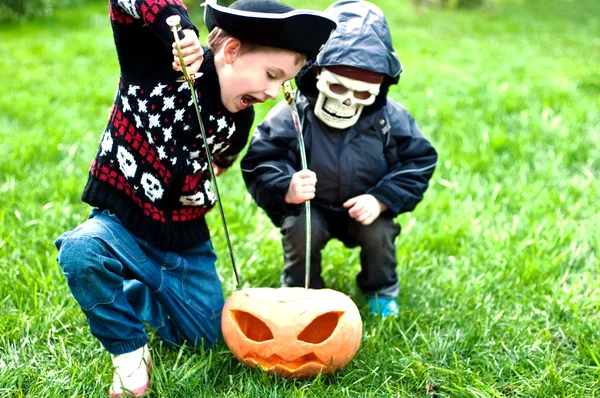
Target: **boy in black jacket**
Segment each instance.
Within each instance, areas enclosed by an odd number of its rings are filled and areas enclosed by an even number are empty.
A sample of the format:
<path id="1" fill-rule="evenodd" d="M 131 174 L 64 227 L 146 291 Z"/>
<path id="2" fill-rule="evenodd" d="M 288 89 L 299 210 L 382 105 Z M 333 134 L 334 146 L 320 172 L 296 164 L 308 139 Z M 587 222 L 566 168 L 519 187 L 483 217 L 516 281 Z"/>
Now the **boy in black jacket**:
<path id="1" fill-rule="evenodd" d="M 332 237 L 339 239 L 348 247 L 361 247 L 360 257 L 362 270 L 357 277 L 358 286 L 368 299 L 370 310 L 383 317 L 399 314 L 396 298 L 399 291 L 395 242 L 401 227 L 393 221 L 395 216 L 413 209 L 421 200 L 436 166 L 437 153 L 430 143 L 420 132 L 415 121 L 406 109 L 386 95 L 390 85 L 398 83 L 401 66 L 392 46 L 391 36 L 383 12 L 371 3 L 358 0 L 339 0 L 324 12 L 338 21 L 338 28 L 321 51 L 315 63 L 308 65 L 296 78 L 298 90 L 295 100 L 302 125 L 307 154 L 308 170 L 301 170 L 297 138 L 290 109 L 285 103 L 278 104 L 258 127 L 248 151 L 241 164 L 244 178 L 249 192 L 277 226 L 281 227 L 284 258 L 283 284 L 290 286 L 303 286 L 305 269 L 305 207 L 299 205 L 311 199 L 311 265 L 310 288 L 323 288 L 324 283 L 321 277 L 321 251 Z"/>
<path id="2" fill-rule="evenodd" d="M 210 347 L 220 337 L 220 320 L 224 299 L 220 280 L 215 269 L 216 259 L 204 215 L 216 204 L 210 185 L 209 166 L 188 84 L 177 80 L 181 76 L 177 53 L 173 48 L 174 37 L 166 21 L 169 16 L 178 15 L 186 37 L 182 41 L 184 61 L 190 73 L 200 72 L 194 84 L 209 145 L 216 167 L 221 170 L 230 166 L 246 143 L 254 115 L 252 105 L 277 96 L 283 82 L 295 76 L 308 58 L 313 58 L 335 27 L 335 22 L 313 11 L 297 10 L 275 0 L 238 0 L 228 8 L 219 6 L 212 0 L 205 2 L 205 21 L 210 33 L 208 39 L 209 47 L 204 49 L 198 43 L 197 32 L 181 0 L 109 0 L 109 10 L 120 67 L 120 80 L 111 115 L 92 165 L 82 199 L 93 207 L 90 217 L 75 229 L 64 233 L 57 239 L 58 260 L 64 271 L 70 289 L 86 316 L 92 333 L 111 354 L 115 370 L 110 395 L 114 397 L 126 394 L 141 395 L 148 389 L 151 364 L 144 322 L 155 328 L 160 338 L 172 344 Z M 311 24 L 310 33 L 303 28 Z"/>

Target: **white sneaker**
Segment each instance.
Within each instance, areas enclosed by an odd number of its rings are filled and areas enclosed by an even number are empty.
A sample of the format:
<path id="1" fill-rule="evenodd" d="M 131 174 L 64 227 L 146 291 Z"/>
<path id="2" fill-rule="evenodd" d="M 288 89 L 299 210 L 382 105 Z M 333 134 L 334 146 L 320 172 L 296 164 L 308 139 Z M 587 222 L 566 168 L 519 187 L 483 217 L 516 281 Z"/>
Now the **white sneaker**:
<path id="1" fill-rule="evenodd" d="M 131 396 L 139 397 L 143 395 L 149 387 L 149 373 L 151 369 L 151 362 L 150 353 L 147 345 L 145 345 L 133 352 L 117 355 L 113 355 L 112 360 L 114 368 L 114 373 L 112 385 L 109 392 L 110 397 Z"/>

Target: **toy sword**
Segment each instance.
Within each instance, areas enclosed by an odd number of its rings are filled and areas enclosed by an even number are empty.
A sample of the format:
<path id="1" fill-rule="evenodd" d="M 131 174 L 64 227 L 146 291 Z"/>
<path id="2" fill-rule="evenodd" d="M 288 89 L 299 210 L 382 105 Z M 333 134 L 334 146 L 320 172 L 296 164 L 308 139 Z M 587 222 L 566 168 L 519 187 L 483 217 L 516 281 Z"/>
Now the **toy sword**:
<path id="1" fill-rule="evenodd" d="M 204 126 L 201 117 L 194 85 L 194 80 L 202 74 L 189 75 L 184 62 L 179 41 L 183 33 L 181 29 L 180 18 L 177 14 L 167 18 L 166 21 L 173 33 L 177 51 L 183 75 L 182 79 L 178 79 L 179 82 L 183 80 L 188 83 L 195 108 L 203 142 L 206 152 L 211 179 L 219 207 L 224 232 L 237 285 L 239 286 L 240 282 L 226 223 L 225 216 L 215 174 L 214 174 L 212 157 L 206 136 Z"/>
<path id="2" fill-rule="evenodd" d="M 283 84 L 283 90 L 284 96 L 290 107 L 291 112 L 298 139 L 300 151 L 301 164 L 303 171 L 308 169 L 307 165 L 306 154 L 302 131 L 302 127 L 295 103 L 294 99 L 295 97 L 295 92 L 289 80 Z M 310 266 L 311 244 L 311 225 L 310 204 L 310 200 L 305 201 L 306 225 L 306 248 L 305 271 L 305 289 L 309 289 L 310 275 Z"/>

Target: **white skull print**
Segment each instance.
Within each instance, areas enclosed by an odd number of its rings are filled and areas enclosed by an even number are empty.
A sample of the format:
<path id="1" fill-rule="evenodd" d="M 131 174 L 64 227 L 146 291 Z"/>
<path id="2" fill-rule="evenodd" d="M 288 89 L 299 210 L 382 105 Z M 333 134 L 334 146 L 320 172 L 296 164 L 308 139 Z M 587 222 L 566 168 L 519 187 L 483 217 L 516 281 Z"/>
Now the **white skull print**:
<path id="1" fill-rule="evenodd" d="M 184 195 L 180 196 L 179 200 L 183 205 L 188 206 L 200 206 L 204 204 L 205 202 L 205 197 L 203 193 L 201 192 L 197 192 L 196 194 L 192 195 Z"/>
<path id="2" fill-rule="evenodd" d="M 141 18 L 140 17 L 137 12 L 135 2 L 135 0 L 118 0 L 119 5 L 130 15 L 137 19 Z"/>
<path id="3" fill-rule="evenodd" d="M 161 185 L 159 180 L 151 174 L 144 172 L 141 178 L 141 183 L 145 193 L 148 198 L 153 202 L 162 198 L 163 197 L 164 189 Z"/>
<path id="4" fill-rule="evenodd" d="M 120 169 L 127 178 L 133 178 L 135 175 L 137 169 L 137 165 L 133 156 L 129 151 L 122 146 L 118 146 L 117 153 L 117 161 L 118 159 Z"/>
<path id="5" fill-rule="evenodd" d="M 113 139 L 109 130 L 106 130 L 103 135 L 102 137 L 101 144 L 101 149 L 100 156 L 103 156 L 112 151 L 113 145 Z"/>
<path id="6" fill-rule="evenodd" d="M 209 180 L 207 180 L 204 185 L 204 187 L 209 203 L 214 204 L 215 202 L 215 196 L 212 190 L 211 189 L 211 181 Z"/>

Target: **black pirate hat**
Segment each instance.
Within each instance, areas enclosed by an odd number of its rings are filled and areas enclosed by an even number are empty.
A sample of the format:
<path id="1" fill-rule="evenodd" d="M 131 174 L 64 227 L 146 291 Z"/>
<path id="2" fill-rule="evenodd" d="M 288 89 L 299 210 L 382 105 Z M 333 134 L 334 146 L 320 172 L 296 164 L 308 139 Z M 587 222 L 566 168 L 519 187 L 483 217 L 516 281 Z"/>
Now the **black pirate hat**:
<path id="1" fill-rule="evenodd" d="M 237 0 L 228 7 L 219 6 L 215 0 L 207 0 L 203 5 L 205 6 L 204 19 L 209 32 L 218 27 L 240 40 L 255 44 L 292 50 L 306 55 L 309 60 L 314 59 L 320 50 L 336 27 L 336 22 L 322 13 L 317 11 L 301 9 L 296 10 L 289 6 L 276 0 Z"/>

